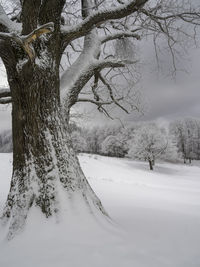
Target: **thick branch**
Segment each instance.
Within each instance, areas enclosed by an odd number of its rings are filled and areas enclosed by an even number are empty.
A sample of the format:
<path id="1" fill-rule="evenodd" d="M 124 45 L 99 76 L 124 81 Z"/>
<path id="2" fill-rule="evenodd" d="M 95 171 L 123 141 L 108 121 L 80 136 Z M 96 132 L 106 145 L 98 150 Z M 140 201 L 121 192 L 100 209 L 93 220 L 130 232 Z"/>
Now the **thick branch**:
<path id="1" fill-rule="evenodd" d="M 85 35 L 87 33 L 96 26 L 101 24 L 108 20 L 115 19 L 119 19 L 127 16 L 139 10 L 148 0 L 135 0 L 125 4 L 118 6 L 120 7 L 114 8 L 110 8 L 110 10 L 101 11 L 95 12 L 91 15 L 86 18 L 83 22 L 73 27 L 68 27 L 64 26 L 63 29 L 63 33 L 64 37 L 68 42 Z"/>
<path id="2" fill-rule="evenodd" d="M 76 102 L 89 102 L 98 106 L 99 107 L 103 105 L 109 105 L 115 102 L 112 101 L 107 101 L 109 102 L 105 101 L 96 101 L 91 99 L 79 98 L 78 98 Z"/>
<path id="3" fill-rule="evenodd" d="M 111 60 L 108 59 L 104 60 L 97 60 L 96 63 L 95 69 L 100 70 L 101 70 L 105 68 L 114 68 L 125 67 L 126 64 L 132 64 L 132 62 L 128 60 Z"/>
<path id="4" fill-rule="evenodd" d="M 5 88 L 0 88 L 0 98 L 9 97 L 11 96 L 11 93 L 9 89 Z"/>
<path id="5" fill-rule="evenodd" d="M 43 34 L 53 32 L 54 28 L 54 24 L 52 22 L 48 22 L 50 23 L 47 23 L 39 27 L 29 34 L 25 36 L 21 36 L 23 37 L 21 39 L 25 41 L 30 43 L 34 41 Z"/>
<path id="6" fill-rule="evenodd" d="M 39 27 L 29 34 L 20 36 L 14 33 L 0 33 L 0 38 L 4 40 L 12 40 L 18 43 L 24 50 L 27 54 L 31 60 L 33 60 L 35 56 L 35 52 L 33 47 L 32 44 L 35 41 L 42 35 L 48 33 L 50 33 L 54 31 L 54 24 L 50 22 Z"/>
<path id="7" fill-rule="evenodd" d="M 1 99 L 0 100 L 0 104 L 8 104 L 12 102 L 12 99 L 10 98 L 3 98 Z"/>
<path id="8" fill-rule="evenodd" d="M 48 33 L 50 33 L 54 31 L 54 24 L 50 22 L 50 23 L 45 24 L 36 29 L 28 35 L 26 36 L 22 36 L 20 39 L 22 43 L 22 45 L 25 51 L 28 55 L 31 60 L 33 60 L 35 56 L 35 54 L 34 50 L 32 46 L 32 43 L 36 40 L 42 35 Z"/>
<path id="9" fill-rule="evenodd" d="M 100 100 L 100 98 L 97 92 L 96 93 L 97 86 L 98 88 L 98 83 L 99 79 L 98 72 L 95 72 L 94 77 L 94 83 L 92 87 L 92 90 L 94 97 L 95 100 L 98 101 Z"/>
<path id="10" fill-rule="evenodd" d="M 139 40 L 140 40 L 140 36 L 139 35 L 134 33 L 130 31 L 125 31 L 127 32 L 121 31 L 114 33 L 106 36 L 102 38 L 101 39 L 102 44 L 108 41 L 115 40 L 115 39 L 119 39 L 127 37 L 131 37 L 136 39 Z"/>
<path id="11" fill-rule="evenodd" d="M 78 98 L 78 96 L 82 89 L 85 85 L 96 72 L 100 72 L 102 69 L 107 68 L 114 68 L 123 67 L 127 64 L 129 64 L 134 63 L 127 60 L 96 60 L 94 59 L 88 66 L 84 66 L 84 70 L 83 71 L 79 70 L 80 71 L 74 78 L 72 83 L 70 84 L 69 80 L 68 82 L 68 86 L 67 90 L 64 90 L 62 94 L 63 100 L 68 108 L 69 108 L 75 104 Z"/>

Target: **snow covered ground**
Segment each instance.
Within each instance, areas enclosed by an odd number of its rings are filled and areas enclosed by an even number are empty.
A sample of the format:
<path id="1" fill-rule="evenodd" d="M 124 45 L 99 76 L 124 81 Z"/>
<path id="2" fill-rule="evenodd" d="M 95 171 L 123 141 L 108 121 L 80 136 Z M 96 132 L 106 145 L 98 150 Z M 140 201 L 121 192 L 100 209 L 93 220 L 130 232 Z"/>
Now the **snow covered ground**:
<path id="1" fill-rule="evenodd" d="M 0 267 L 96 267 L 200 267 L 200 167 L 159 163 L 156 167 L 154 172 L 149 171 L 147 164 L 126 159 L 110 158 L 86 154 L 79 157 L 81 164 L 90 184 L 102 201 L 105 208 L 113 220 L 113 225 L 99 222 L 95 223 L 91 218 L 80 219 L 77 213 L 75 219 L 66 224 L 62 223 L 48 222 L 33 210 L 25 230 L 11 242 L 7 243 L 4 238 L 4 227 L 0 232 Z M 0 212 L 3 207 L 9 187 L 9 181 L 11 174 L 12 154 L 0 154 Z"/>

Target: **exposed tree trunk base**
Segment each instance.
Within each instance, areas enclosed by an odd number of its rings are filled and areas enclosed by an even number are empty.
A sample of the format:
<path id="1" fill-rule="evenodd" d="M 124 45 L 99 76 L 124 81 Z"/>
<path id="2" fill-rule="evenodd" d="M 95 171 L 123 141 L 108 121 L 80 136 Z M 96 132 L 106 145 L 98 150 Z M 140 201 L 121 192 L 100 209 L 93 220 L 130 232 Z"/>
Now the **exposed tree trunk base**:
<path id="1" fill-rule="evenodd" d="M 154 165 L 152 161 L 149 160 L 149 166 L 150 170 L 153 170 L 153 165 Z"/>
<path id="2" fill-rule="evenodd" d="M 47 187 L 54 187 L 49 194 L 43 195 L 40 191 L 35 192 L 33 187 L 22 196 L 18 192 L 14 194 L 17 189 L 13 190 L 10 192 L 8 201 L 7 201 L 2 218 L 3 225 L 8 226 L 7 239 L 10 240 L 13 238 L 25 228 L 26 222 L 31 210 L 36 207 L 40 213 L 44 215 L 44 218 L 54 218 L 59 221 L 64 216 L 69 218 L 72 214 L 72 210 L 76 211 L 79 215 L 86 216 L 90 215 L 95 217 L 102 216 L 109 218 L 103 207 L 101 203 L 90 187 L 85 178 L 83 178 L 82 183 L 79 187 L 80 188 L 73 191 L 66 188 L 60 180 L 60 177 L 51 177 L 51 179 L 55 181 L 49 181 Z M 40 186 L 42 192 L 42 185 L 36 183 L 38 177 L 35 177 L 35 187 Z M 48 210 L 43 210 L 42 202 L 44 202 Z M 11 206 L 10 198 L 14 196 L 14 201 Z M 33 175 L 31 178 L 34 179 Z"/>
<path id="3" fill-rule="evenodd" d="M 5 206 L 2 218 L 4 224 L 8 224 L 9 228 L 7 238 L 11 239 L 23 229 L 30 210 L 33 207 L 37 207 L 46 218 L 51 217 L 57 217 L 64 212 L 67 213 L 66 206 L 75 204 L 75 199 L 79 198 L 81 203 L 86 207 L 89 213 L 95 215 L 96 212 L 106 216 L 107 215 L 100 201 L 91 188 L 86 179 L 82 171 L 77 157 L 74 152 L 69 139 L 65 131 L 61 131 L 60 124 L 56 127 L 59 131 L 51 133 L 48 128 L 43 135 L 43 139 L 45 150 L 40 157 L 35 157 L 31 152 L 31 147 L 30 149 L 29 158 L 27 158 L 22 169 L 16 169 L 13 173 L 9 195 Z M 62 203 L 64 198 L 66 202 Z"/>
<path id="4" fill-rule="evenodd" d="M 75 221 L 78 226 L 78 220 L 81 225 L 83 220 L 88 220 L 89 216 L 94 221 L 99 222 L 97 221 L 112 222 L 104 210 L 101 204 L 92 193 L 88 195 L 89 191 L 85 191 L 81 190 L 78 192 L 69 192 L 65 189 L 61 187 L 57 193 L 54 205 L 53 207 L 58 209 L 55 212 L 47 217 L 42 211 L 35 201 L 29 206 L 28 205 L 20 207 L 16 205 L 13 206 L 10 217 L 7 217 L 5 213 L 2 218 L 2 226 L 4 226 L 6 230 L 5 234 L 7 240 L 12 240 L 14 237 L 23 232 L 27 225 L 27 221 L 32 219 L 31 214 L 34 210 L 38 211 L 33 214 L 43 214 L 44 219 L 46 218 L 47 222 L 52 219 L 58 224 L 58 228 L 60 223 L 65 223 L 67 227 L 72 227 L 71 222 Z M 9 210 L 10 213 L 10 209 L 6 206 L 4 210 L 5 212 Z M 28 199 L 26 204 L 30 204 L 28 202 L 31 199 Z M 37 221 L 37 216 L 33 218 Z"/>

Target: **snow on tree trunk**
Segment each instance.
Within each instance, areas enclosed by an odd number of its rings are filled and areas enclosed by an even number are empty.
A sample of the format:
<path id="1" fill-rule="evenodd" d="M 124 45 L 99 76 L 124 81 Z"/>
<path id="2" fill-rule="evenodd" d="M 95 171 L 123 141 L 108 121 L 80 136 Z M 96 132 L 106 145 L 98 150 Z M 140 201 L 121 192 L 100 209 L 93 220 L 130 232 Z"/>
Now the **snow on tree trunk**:
<path id="1" fill-rule="evenodd" d="M 37 206 L 46 217 L 59 213 L 61 206 L 59 192 L 64 190 L 69 198 L 73 198 L 73 193 L 78 193 L 91 211 L 94 206 L 102 213 L 106 214 L 99 200 L 88 183 L 82 171 L 77 158 L 73 150 L 68 129 L 68 122 L 62 112 L 60 104 L 58 66 L 53 65 L 53 58 L 49 53 L 47 58 L 44 53 L 42 59 L 36 59 L 36 63 L 24 62 L 17 66 L 16 72 L 11 72 L 9 78 L 13 101 L 12 123 L 13 129 L 13 171 L 10 189 L 3 215 L 4 222 L 9 221 L 9 229 L 8 238 L 10 239 L 23 228 L 29 211 L 32 206 Z"/>

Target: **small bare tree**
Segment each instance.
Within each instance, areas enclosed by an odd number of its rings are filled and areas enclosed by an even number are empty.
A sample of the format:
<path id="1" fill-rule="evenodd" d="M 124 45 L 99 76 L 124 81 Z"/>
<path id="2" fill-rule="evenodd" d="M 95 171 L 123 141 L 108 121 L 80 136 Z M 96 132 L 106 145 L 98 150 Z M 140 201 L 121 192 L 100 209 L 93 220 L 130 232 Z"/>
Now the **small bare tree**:
<path id="1" fill-rule="evenodd" d="M 156 159 L 160 158 L 165 152 L 167 148 L 168 144 L 168 141 L 165 134 L 163 134 L 159 128 L 155 125 L 150 124 L 150 125 L 143 126 L 141 127 L 135 132 L 134 137 L 130 145 L 129 156 L 136 159 L 148 161 L 150 170 L 153 170 L 153 167 L 155 164 Z"/>

